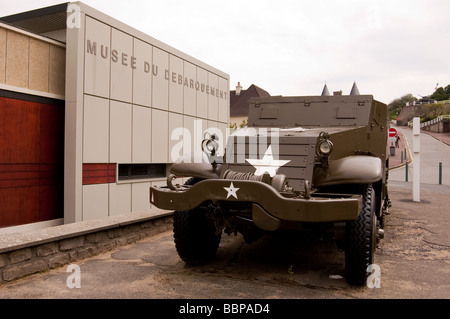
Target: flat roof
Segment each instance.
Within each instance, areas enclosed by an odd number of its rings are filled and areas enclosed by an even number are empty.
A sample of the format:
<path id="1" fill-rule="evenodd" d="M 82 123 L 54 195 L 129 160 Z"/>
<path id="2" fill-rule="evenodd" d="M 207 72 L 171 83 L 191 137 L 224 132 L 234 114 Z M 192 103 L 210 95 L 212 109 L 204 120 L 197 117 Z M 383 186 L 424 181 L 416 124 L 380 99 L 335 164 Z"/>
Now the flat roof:
<path id="1" fill-rule="evenodd" d="M 0 21 L 21 29 L 40 35 L 46 33 L 53 31 L 66 29 L 67 11 L 68 2 L 55 5 L 46 7 L 3 17 L 0 17 Z"/>

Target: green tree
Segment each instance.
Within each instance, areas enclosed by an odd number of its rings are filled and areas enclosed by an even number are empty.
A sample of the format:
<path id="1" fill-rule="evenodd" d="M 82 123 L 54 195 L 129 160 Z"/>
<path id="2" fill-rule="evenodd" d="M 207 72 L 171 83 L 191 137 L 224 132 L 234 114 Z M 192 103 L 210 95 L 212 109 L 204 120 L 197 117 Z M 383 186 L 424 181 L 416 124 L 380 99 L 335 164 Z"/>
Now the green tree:
<path id="1" fill-rule="evenodd" d="M 398 115 L 406 104 L 408 102 L 413 102 L 417 100 L 411 93 L 402 96 L 402 97 L 395 99 L 390 103 L 388 104 L 388 108 L 390 116 L 392 119 L 396 119 Z"/>
<path id="2" fill-rule="evenodd" d="M 422 109 L 423 113 L 421 117 L 421 122 L 425 122 L 436 118 L 441 115 L 447 114 L 446 108 L 444 105 L 440 104 L 436 104 L 432 103 L 433 104 L 426 104 L 422 105 Z"/>
<path id="3" fill-rule="evenodd" d="M 447 85 L 445 88 L 441 87 L 437 88 L 433 94 L 429 97 L 438 101 L 446 100 L 450 99 L 450 85 Z"/>

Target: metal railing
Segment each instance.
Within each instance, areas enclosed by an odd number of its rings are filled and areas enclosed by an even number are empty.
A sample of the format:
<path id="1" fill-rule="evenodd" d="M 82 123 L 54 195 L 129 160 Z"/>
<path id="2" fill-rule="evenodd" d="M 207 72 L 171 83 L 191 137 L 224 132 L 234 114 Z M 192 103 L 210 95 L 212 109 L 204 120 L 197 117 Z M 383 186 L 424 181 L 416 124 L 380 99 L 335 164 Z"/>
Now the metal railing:
<path id="1" fill-rule="evenodd" d="M 436 124 L 444 120 L 450 120 L 450 115 L 441 115 L 436 118 L 432 120 L 422 123 L 421 124 L 421 128 L 435 124 Z M 408 122 L 408 127 L 412 127 L 413 125 L 413 120 L 412 120 Z"/>

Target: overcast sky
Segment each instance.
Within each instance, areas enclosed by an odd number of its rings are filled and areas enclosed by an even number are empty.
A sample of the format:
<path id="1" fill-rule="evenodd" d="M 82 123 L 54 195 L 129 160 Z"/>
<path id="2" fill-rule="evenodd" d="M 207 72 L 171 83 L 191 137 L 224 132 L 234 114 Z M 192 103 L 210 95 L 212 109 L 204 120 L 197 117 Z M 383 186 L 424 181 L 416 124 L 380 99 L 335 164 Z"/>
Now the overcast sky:
<path id="1" fill-rule="evenodd" d="M 444 87 L 450 83 L 450 0 L 319 0 L 315 1 L 293 0 L 167 0 L 161 1 L 145 0 L 84 0 L 83 2 L 153 37 L 230 75 L 230 89 L 233 90 L 239 81 L 245 89 L 253 83 L 274 95 L 293 96 L 302 95 L 320 95 L 326 82 L 330 92 L 341 90 L 348 95 L 355 80 L 361 94 L 372 94 L 377 99 L 387 104 L 394 99 L 410 93 L 417 97 L 433 93 L 437 84 Z M 65 2 L 56 0 L 0 0 L 0 17 Z"/>

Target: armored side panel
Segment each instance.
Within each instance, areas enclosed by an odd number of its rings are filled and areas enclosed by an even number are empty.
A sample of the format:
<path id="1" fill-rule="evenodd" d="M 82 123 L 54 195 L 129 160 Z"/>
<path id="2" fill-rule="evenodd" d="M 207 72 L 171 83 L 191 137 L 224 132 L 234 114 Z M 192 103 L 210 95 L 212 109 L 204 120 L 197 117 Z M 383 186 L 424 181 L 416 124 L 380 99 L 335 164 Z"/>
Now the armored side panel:
<path id="1" fill-rule="evenodd" d="M 370 95 L 361 95 L 357 96 L 321 96 L 252 98 L 250 101 L 249 116 L 248 122 L 249 126 L 264 127 L 275 127 L 284 128 L 301 127 L 305 128 L 318 127 L 353 126 L 363 126 L 368 125 L 371 114 L 371 109 L 374 98 Z"/>
<path id="2" fill-rule="evenodd" d="M 375 100 L 371 95 L 351 95 L 347 96 L 324 96 L 251 98 L 250 102 L 248 126 L 287 129 L 297 128 L 297 131 L 304 130 L 302 136 L 308 135 L 317 136 L 322 131 L 329 133 L 334 146 L 333 152 L 330 156 L 330 160 L 341 158 L 345 156 L 367 154 L 378 157 L 385 163 L 387 159 L 388 148 L 387 137 L 388 139 L 387 105 Z"/>

